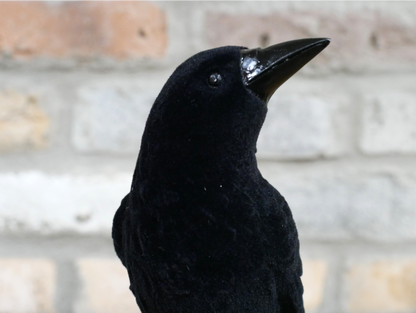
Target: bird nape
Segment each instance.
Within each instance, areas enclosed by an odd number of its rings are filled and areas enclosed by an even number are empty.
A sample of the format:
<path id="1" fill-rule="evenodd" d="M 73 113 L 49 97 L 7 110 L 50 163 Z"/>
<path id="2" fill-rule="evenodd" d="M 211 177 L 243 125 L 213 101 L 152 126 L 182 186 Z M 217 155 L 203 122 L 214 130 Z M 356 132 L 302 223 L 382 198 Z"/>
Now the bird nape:
<path id="1" fill-rule="evenodd" d="M 282 195 L 261 176 L 256 161 L 256 142 L 267 112 L 267 103 L 276 89 L 327 46 L 331 40 L 323 38 L 296 40 L 279 44 L 263 49 L 247 49 L 242 47 L 226 46 L 201 52 L 188 59 L 175 70 L 156 99 L 148 117 L 130 191 L 123 200 L 114 218 L 112 235 L 116 252 L 128 272 L 131 290 L 142 313 L 241 313 L 304 312 L 302 296 L 303 288 L 301 281 L 302 270 L 297 230 L 288 205 Z"/>

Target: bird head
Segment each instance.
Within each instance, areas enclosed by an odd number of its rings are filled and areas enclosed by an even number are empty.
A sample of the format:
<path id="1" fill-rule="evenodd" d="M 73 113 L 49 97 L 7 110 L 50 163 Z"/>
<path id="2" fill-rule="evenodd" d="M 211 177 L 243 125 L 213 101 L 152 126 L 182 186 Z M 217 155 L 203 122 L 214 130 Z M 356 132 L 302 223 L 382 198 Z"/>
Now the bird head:
<path id="1" fill-rule="evenodd" d="M 180 65 L 170 77 L 157 98 L 150 112 L 142 142 L 141 155 L 148 160 L 153 159 L 159 162 L 168 157 L 174 162 L 173 166 L 178 167 L 178 163 L 193 164 L 199 163 L 204 167 L 224 158 L 233 159 L 232 156 L 245 158 L 255 154 L 257 138 L 267 113 L 267 104 L 274 91 L 326 47 L 331 40 L 323 38 L 290 41 L 265 48 L 250 49 L 234 46 L 221 47 L 201 52 L 193 56 Z"/>

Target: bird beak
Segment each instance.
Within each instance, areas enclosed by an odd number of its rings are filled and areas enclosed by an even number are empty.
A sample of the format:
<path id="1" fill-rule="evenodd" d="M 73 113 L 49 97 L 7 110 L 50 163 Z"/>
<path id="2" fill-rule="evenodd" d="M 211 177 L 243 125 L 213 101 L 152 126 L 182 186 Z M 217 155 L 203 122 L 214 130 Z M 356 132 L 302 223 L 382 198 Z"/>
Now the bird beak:
<path id="1" fill-rule="evenodd" d="M 245 49 L 241 51 L 241 66 L 243 81 L 246 87 L 251 90 L 262 100 L 267 103 L 275 91 L 287 80 L 324 49 L 330 43 L 330 39 L 324 38 L 313 38 L 311 39 L 302 39 L 285 42 L 268 47 L 264 49 L 259 48 L 255 49 Z"/>

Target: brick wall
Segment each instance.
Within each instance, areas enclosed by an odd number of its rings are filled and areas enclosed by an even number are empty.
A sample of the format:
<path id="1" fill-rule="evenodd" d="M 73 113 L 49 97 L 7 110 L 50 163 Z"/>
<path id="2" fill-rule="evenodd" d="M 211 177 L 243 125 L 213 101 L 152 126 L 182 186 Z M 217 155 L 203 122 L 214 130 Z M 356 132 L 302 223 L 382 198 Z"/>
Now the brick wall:
<path id="1" fill-rule="evenodd" d="M 337 313 L 395 313 L 416 312 L 416 3 L 407 2 L 123 2 L 0 2 L 0 313 L 64 312 L 72 313 L 139 312 L 129 291 L 126 273 L 114 254 L 109 232 L 113 215 L 121 199 L 128 191 L 147 114 L 158 92 L 175 67 L 188 57 L 201 50 L 222 45 L 262 46 L 303 37 L 332 37 L 332 44 L 310 64 L 280 88 L 271 101 L 269 113 L 258 143 L 259 164 L 263 174 L 288 200 L 299 229 L 304 266 L 305 304 L 308 312 Z"/>

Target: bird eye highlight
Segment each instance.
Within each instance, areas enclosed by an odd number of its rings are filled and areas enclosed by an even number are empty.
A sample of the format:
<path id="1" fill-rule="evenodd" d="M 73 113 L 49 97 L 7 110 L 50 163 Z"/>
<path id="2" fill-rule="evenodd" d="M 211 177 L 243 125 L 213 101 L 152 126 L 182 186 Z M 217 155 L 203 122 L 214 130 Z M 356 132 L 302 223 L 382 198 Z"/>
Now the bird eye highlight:
<path id="1" fill-rule="evenodd" d="M 211 86 L 217 86 L 221 84 L 222 78 L 220 74 L 218 73 L 214 73 L 210 75 L 208 81 Z"/>

